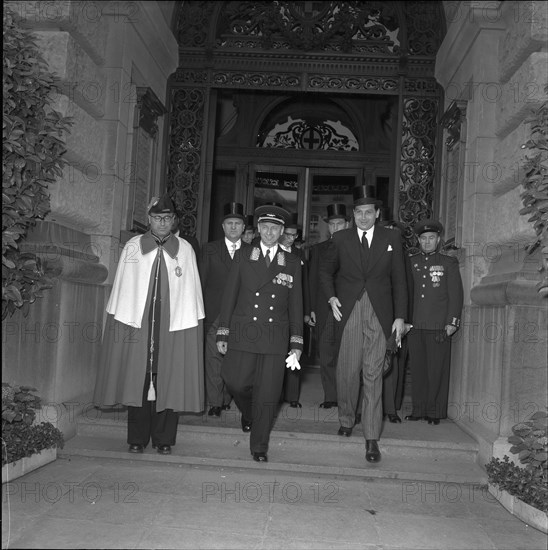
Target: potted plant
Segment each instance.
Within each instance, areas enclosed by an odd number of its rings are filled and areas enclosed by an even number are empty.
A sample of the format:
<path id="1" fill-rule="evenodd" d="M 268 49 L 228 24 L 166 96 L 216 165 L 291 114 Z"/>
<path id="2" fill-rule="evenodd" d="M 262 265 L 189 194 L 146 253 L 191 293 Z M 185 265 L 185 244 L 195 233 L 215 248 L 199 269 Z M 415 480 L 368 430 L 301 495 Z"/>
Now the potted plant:
<path id="1" fill-rule="evenodd" d="M 489 483 L 489 492 L 509 511 L 528 524 L 546 533 L 548 532 L 548 418 L 547 412 L 537 411 L 528 420 L 517 424 L 512 427 L 512 434 L 507 441 L 512 444 L 510 452 L 517 455 L 520 463 L 526 465 L 523 467 L 511 461 L 508 455 L 504 455 L 503 460 L 492 458 L 486 466 Z"/>
<path id="2" fill-rule="evenodd" d="M 2 459 L 2 483 L 12 480 L 26 473 L 55 459 L 57 448 L 62 448 L 64 444 L 63 434 L 49 422 L 37 422 L 37 412 L 41 407 L 41 399 L 34 393 L 37 389 L 26 386 L 12 386 L 6 383 L 2 383 L 2 436 L 3 440 Z"/>

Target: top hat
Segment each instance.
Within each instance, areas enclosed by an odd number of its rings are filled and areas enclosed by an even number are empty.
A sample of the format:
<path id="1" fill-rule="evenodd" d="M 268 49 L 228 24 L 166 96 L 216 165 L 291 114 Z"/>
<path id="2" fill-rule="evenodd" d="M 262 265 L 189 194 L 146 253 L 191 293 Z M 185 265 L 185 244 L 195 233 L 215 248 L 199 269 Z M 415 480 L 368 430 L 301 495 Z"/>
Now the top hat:
<path id="1" fill-rule="evenodd" d="M 432 232 L 440 234 L 443 232 L 443 225 L 438 221 L 431 218 L 428 218 L 417 223 L 414 228 L 414 232 L 419 236 L 426 232 Z"/>
<path id="2" fill-rule="evenodd" d="M 335 203 L 327 206 L 327 216 L 322 219 L 326 222 L 328 222 L 333 219 L 343 219 L 348 222 L 350 219 L 346 211 L 346 205 L 342 203 Z"/>
<path id="3" fill-rule="evenodd" d="M 224 205 L 223 210 L 223 221 L 229 218 L 236 218 L 240 219 L 245 222 L 245 217 L 243 211 L 243 204 L 235 202 L 231 202 Z"/>
<path id="4" fill-rule="evenodd" d="M 285 223 L 289 220 L 290 216 L 288 211 L 283 208 L 279 203 L 267 203 L 256 208 L 255 214 L 257 218 L 257 223 L 264 222 L 269 222 L 281 225 L 285 225 Z"/>
<path id="5" fill-rule="evenodd" d="M 250 215 L 246 215 L 245 220 L 245 228 L 246 230 L 250 229 L 254 229 L 255 225 L 254 224 L 254 215 L 252 214 L 248 214 Z"/>
<path id="6" fill-rule="evenodd" d="M 382 202 L 376 198 L 375 187 L 372 185 L 360 185 L 353 188 L 354 207 L 364 205 L 374 204 L 378 208 L 382 206 Z"/>
<path id="7" fill-rule="evenodd" d="M 175 214 L 175 209 L 174 205 L 168 194 L 166 192 L 161 198 L 155 197 L 152 198 L 148 206 L 148 214 L 155 214 L 170 213 Z"/>
<path id="8" fill-rule="evenodd" d="M 300 228 L 299 224 L 298 223 L 298 214 L 296 213 L 291 213 L 288 220 L 286 221 L 285 228 L 293 228 L 299 230 Z"/>

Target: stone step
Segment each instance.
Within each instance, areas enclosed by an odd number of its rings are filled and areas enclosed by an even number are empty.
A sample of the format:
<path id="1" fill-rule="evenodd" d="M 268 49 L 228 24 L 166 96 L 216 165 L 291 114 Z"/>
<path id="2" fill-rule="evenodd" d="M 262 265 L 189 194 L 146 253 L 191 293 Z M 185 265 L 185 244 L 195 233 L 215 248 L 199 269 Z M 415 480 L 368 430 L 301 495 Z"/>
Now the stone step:
<path id="1" fill-rule="evenodd" d="M 128 453 L 126 441 L 126 417 L 124 411 L 109 414 L 103 413 L 98 417 L 79 417 L 78 422 L 78 435 L 66 443 L 64 449 L 59 452 L 61 456 L 78 455 L 165 463 L 173 465 L 186 464 L 217 468 L 260 469 L 278 472 L 292 472 L 328 478 L 392 479 L 407 482 L 486 484 L 486 473 L 476 463 L 477 447 L 474 441 L 450 421 L 434 427 L 422 422 L 385 426 L 380 445 L 383 460 L 377 464 L 370 464 L 365 461 L 364 439 L 358 426 L 350 438 L 337 436 L 338 422 L 326 421 L 301 417 L 297 422 L 289 417 L 295 410 L 285 413 L 282 406 L 271 435 L 268 464 L 260 464 L 253 461 L 249 451 L 249 434 L 243 433 L 239 427 L 239 416 L 224 413 L 220 419 L 199 415 L 184 415 L 178 428 L 177 443 L 172 449 L 172 455 L 160 455 L 150 447 L 142 454 Z"/>

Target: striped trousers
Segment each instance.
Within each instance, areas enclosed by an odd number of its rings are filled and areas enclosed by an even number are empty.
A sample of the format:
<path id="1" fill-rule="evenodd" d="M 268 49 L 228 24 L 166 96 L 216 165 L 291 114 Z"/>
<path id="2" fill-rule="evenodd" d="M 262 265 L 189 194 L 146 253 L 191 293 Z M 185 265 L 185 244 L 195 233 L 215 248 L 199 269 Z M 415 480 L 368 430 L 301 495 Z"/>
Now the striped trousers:
<path id="1" fill-rule="evenodd" d="M 366 292 L 364 292 L 362 298 L 356 302 L 343 331 L 337 363 L 337 391 L 339 419 L 341 426 L 349 428 L 354 426 L 360 386 L 360 374 L 363 379 L 363 400 L 361 405 L 362 417 L 362 427 L 365 440 L 379 440 L 382 427 L 382 370 L 386 347 L 386 338 Z"/>

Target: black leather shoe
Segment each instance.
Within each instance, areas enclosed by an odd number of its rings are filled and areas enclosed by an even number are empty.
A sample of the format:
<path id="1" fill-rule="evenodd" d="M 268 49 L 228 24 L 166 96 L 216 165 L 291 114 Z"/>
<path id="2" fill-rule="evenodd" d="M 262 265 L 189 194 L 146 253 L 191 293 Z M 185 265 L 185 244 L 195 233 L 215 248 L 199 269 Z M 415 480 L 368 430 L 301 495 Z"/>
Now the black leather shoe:
<path id="1" fill-rule="evenodd" d="M 268 462 L 268 458 L 266 453 L 264 452 L 252 452 L 253 460 L 257 462 Z"/>
<path id="2" fill-rule="evenodd" d="M 157 452 L 160 454 L 166 455 L 171 454 L 171 446 L 169 445 L 158 445 L 157 448 Z"/>
<path id="3" fill-rule="evenodd" d="M 334 401 L 324 401 L 318 406 L 321 408 L 328 409 L 339 406 L 338 405 L 338 403 Z"/>
<path id="4" fill-rule="evenodd" d="M 439 425 L 440 421 L 441 420 L 437 418 L 425 417 L 425 418 L 428 422 L 428 424 L 437 425 Z"/>
<path id="5" fill-rule="evenodd" d="M 250 432 L 251 430 L 251 421 L 249 421 L 242 416 L 241 419 L 241 423 L 242 431 L 245 432 Z"/>
<path id="6" fill-rule="evenodd" d="M 407 415 L 406 417 L 405 415 L 405 420 L 408 421 L 419 421 L 425 419 L 424 417 L 417 416 L 411 415 Z"/>
<path id="7" fill-rule="evenodd" d="M 357 413 L 355 417 L 355 425 L 361 424 L 362 418 L 362 417 L 361 413 Z"/>
<path id="8" fill-rule="evenodd" d="M 376 440 L 366 440 L 366 453 L 365 457 L 367 461 L 373 463 L 380 462 L 381 458 L 381 454 Z"/>
<path id="9" fill-rule="evenodd" d="M 292 401 L 289 403 L 290 407 L 295 408 L 302 408 L 302 406 L 300 402 L 296 401 Z"/>
<path id="10" fill-rule="evenodd" d="M 217 406 L 214 406 L 209 409 L 208 414 L 210 416 L 220 417 L 221 415 L 221 407 Z"/>
<path id="11" fill-rule="evenodd" d="M 230 404 L 223 404 L 221 408 L 223 410 L 230 410 L 231 407 Z"/>
<path id="12" fill-rule="evenodd" d="M 387 415 L 389 422 L 394 423 L 401 423 L 401 418 L 396 414 L 389 414 Z"/>
<path id="13" fill-rule="evenodd" d="M 338 431 L 338 435 L 343 436 L 350 437 L 352 433 L 352 428 L 348 428 L 341 426 L 340 427 Z"/>
<path id="14" fill-rule="evenodd" d="M 133 453 L 143 453 L 144 449 L 144 446 L 141 444 L 130 444 L 128 450 L 128 452 Z"/>

